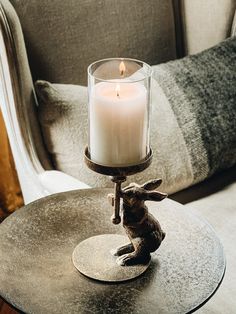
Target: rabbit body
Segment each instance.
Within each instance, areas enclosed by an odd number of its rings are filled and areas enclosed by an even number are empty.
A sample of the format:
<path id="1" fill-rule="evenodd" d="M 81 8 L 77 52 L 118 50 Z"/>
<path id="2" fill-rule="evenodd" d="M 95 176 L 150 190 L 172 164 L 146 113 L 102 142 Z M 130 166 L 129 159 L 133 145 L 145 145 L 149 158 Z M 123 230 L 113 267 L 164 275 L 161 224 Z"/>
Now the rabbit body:
<path id="1" fill-rule="evenodd" d="M 123 226 L 131 242 L 132 242 L 133 239 L 137 238 L 141 238 L 143 242 L 143 247 L 150 252 L 154 252 L 160 245 L 165 236 L 165 234 L 162 230 L 160 224 L 154 217 L 152 214 L 148 213 L 148 209 L 145 205 L 143 209 L 144 210 L 144 214 L 140 221 L 135 222 L 131 222 L 130 219 L 130 213 L 127 214 L 127 210 L 124 205 L 123 210 Z"/>
<path id="2" fill-rule="evenodd" d="M 156 218 L 148 212 L 148 207 L 143 203 L 147 200 L 156 201 L 160 201 L 165 198 L 167 194 L 156 191 L 149 192 L 161 184 L 161 179 L 150 181 L 141 186 L 134 183 L 121 190 L 121 197 L 123 200 L 122 208 L 123 216 L 123 226 L 131 242 L 131 243 L 117 249 L 112 253 L 117 256 L 118 256 L 117 263 L 122 266 L 127 265 L 131 265 L 143 263 L 147 263 L 150 259 L 150 253 L 156 251 L 165 237 L 165 234 Z"/>

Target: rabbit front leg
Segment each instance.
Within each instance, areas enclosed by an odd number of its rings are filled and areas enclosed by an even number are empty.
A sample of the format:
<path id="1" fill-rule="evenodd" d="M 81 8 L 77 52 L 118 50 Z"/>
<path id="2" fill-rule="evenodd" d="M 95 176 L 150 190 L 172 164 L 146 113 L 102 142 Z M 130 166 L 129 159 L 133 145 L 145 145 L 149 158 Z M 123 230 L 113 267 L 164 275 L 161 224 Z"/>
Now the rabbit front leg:
<path id="1" fill-rule="evenodd" d="M 134 247 L 132 243 L 129 243 L 129 244 L 119 247 L 110 251 L 113 256 L 120 256 L 125 254 L 130 253 L 134 251 Z"/>
<path id="2" fill-rule="evenodd" d="M 151 258 L 150 253 L 146 248 L 144 244 L 145 240 L 146 239 L 138 237 L 134 239 L 132 239 L 132 243 L 135 249 L 132 253 L 121 255 L 123 256 L 118 257 L 116 261 L 118 265 L 123 266 L 133 265 L 140 264 L 146 264 L 150 259 Z"/>

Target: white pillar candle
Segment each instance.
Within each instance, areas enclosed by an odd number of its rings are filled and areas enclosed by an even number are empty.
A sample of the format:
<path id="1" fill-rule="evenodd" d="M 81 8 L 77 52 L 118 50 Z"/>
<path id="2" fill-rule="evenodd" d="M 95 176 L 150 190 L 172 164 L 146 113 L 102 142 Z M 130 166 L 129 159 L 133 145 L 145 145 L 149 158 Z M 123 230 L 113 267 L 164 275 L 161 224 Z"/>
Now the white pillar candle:
<path id="1" fill-rule="evenodd" d="M 111 82 L 102 82 L 95 84 L 91 91 L 89 100 L 90 106 L 90 156 L 93 161 L 99 164 L 109 166 L 125 166 L 137 164 L 146 157 L 148 144 L 147 127 L 148 120 L 147 103 L 147 91 L 144 85 L 138 82 L 120 82 L 120 83 L 109 81 Z"/>

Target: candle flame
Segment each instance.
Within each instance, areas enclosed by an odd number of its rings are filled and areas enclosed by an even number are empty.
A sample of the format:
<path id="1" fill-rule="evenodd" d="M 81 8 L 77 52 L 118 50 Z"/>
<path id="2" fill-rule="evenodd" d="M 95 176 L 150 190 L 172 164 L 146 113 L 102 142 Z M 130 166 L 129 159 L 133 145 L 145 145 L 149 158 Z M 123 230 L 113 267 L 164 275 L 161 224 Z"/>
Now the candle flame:
<path id="1" fill-rule="evenodd" d="M 122 60 L 119 66 L 120 75 L 123 77 L 126 70 L 126 69 L 125 65 L 123 61 Z"/>
<path id="2" fill-rule="evenodd" d="M 115 89 L 117 97 L 120 97 L 120 84 L 117 84 L 116 87 L 116 89 Z"/>

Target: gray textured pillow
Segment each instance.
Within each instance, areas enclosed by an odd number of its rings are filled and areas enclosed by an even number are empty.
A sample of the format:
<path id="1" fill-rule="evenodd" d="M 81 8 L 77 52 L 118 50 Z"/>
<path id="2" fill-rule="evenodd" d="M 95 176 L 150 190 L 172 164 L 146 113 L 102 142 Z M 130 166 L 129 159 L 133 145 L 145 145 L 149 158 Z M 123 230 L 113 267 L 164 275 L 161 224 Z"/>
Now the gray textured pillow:
<path id="1" fill-rule="evenodd" d="M 173 61 L 155 67 L 154 75 L 167 98 L 174 113 L 182 132 L 190 158 L 193 175 L 193 183 L 197 183 L 219 171 L 233 166 L 236 162 L 236 36 L 226 40 L 214 47 L 192 56 L 186 57 L 181 60 Z"/>
<path id="2" fill-rule="evenodd" d="M 204 179 L 221 169 L 231 167 L 236 161 L 236 99 L 235 48 L 235 40 L 231 39 L 226 41 L 219 45 L 197 55 L 153 67 L 154 75 L 152 95 L 151 134 L 151 144 L 154 154 L 152 165 L 140 174 L 130 177 L 129 181 L 143 182 L 152 178 L 159 177 L 163 178 L 162 190 L 172 193 L 180 190 Z M 95 173 L 88 169 L 83 162 L 83 154 L 88 138 L 87 132 L 88 128 L 87 113 L 87 91 L 85 87 L 73 85 L 53 84 L 43 81 L 38 81 L 35 85 L 39 101 L 39 116 L 45 143 L 54 163 L 55 168 L 73 176 L 94 187 L 103 187 L 112 186 L 109 178 Z"/>

